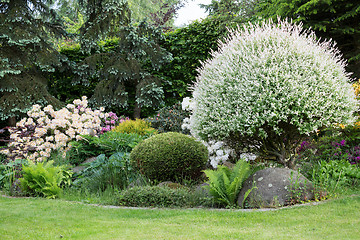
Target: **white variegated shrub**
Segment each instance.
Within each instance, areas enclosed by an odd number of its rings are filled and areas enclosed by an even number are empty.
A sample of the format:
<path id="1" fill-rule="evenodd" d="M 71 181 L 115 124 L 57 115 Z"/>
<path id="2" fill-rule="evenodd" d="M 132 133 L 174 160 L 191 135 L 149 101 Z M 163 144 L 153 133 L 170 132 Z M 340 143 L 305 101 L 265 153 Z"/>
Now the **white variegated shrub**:
<path id="1" fill-rule="evenodd" d="M 199 139 L 207 148 L 209 153 L 209 163 L 213 168 L 217 168 L 219 164 L 223 164 L 226 162 L 230 159 L 239 158 L 244 159 L 247 161 L 255 160 L 256 156 L 255 154 L 249 153 L 243 153 L 238 156 L 236 156 L 236 154 L 234 150 L 228 146 L 225 142 L 221 141 L 216 141 L 208 139 L 206 141 Z M 191 111 L 194 107 L 193 101 L 189 98 L 187 97 L 183 99 L 182 104 L 182 109 L 187 111 Z M 184 118 L 182 128 L 190 130 L 190 119 L 188 118 Z"/>
<path id="2" fill-rule="evenodd" d="M 357 110 L 357 104 L 354 93 L 350 83 L 350 76 L 345 70 L 345 63 L 342 58 L 334 43 L 330 41 L 318 41 L 314 33 L 303 29 L 301 25 L 295 25 L 287 21 L 279 21 L 278 25 L 270 22 L 257 25 L 249 25 L 231 33 L 229 39 L 220 44 L 218 51 L 212 53 L 212 58 L 202 64 L 197 80 L 193 87 L 193 97 L 191 101 L 192 114 L 188 122 L 192 134 L 197 137 L 206 141 L 224 141 L 240 155 L 243 148 L 268 156 L 275 156 L 278 161 L 288 167 L 294 167 L 294 156 L 296 147 L 299 141 L 305 136 L 315 132 L 323 127 L 338 123 L 350 123 L 354 121 L 353 113 Z"/>

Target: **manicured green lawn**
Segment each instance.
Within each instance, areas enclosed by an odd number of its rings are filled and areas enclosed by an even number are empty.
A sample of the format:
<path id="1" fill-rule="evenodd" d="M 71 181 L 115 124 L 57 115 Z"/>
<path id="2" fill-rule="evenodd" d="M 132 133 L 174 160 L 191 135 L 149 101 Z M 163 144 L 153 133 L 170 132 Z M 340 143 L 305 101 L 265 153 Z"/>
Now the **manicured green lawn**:
<path id="1" fill-rule="evenodd" d="M 0 197 L 0 239 L 14 239 L 18 240 L 25 239 L 105 239 L 295 239 L 360 239 L 360 195 L 331 201 L 315 206 L 306 206 L 263 212 L 256 211 L 246 212 L 235 210 L 228 210 L 224 211 L 212 210 L 150 209 L 137 209 L 107 208 L 57 200 L 49 200 L 37 198 L 8 198 Z"/>

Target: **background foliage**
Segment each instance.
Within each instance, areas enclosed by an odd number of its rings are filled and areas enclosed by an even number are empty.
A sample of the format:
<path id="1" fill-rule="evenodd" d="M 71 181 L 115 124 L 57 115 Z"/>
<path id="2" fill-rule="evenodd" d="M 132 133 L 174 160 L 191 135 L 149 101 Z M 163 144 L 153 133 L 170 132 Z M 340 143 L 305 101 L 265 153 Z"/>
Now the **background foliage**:
<path id="1" fill-rule="evenodd" d="M 172 54 L 173 59 L 170 63 L 163 66 L 156 74 L 160 76 L 164 79 L 164 87 L 166 103 L 168 105 L 173 105 L 184 97 L 189 96 L 188 86 L 193 83 L 198 75 L 197 69 L 201 66 L 201 62 L 209 58 L 211 51 L 217 50 L 219 40 L 223 40 L 228 34 L 227 28 L 233 28 L 242 22 L 241 19 L 222 17 L 224 16 L 214 15 L 216 16 L 211 16 L 201 21 L 195 21 L 187 26 L 165 34 L 165 39 L 161 45 Z"/>

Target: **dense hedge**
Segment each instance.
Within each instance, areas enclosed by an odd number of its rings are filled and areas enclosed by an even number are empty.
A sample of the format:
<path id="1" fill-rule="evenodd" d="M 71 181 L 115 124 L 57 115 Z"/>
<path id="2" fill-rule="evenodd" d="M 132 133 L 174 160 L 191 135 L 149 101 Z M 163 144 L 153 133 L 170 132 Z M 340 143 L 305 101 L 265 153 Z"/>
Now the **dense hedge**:
<path id="1" fill-rule="evenodd" d="M 98 83 L 98 79 L 94 78 L 89 81 L 89 85 L 85 86 L 80 84 L 74 85 L 75 80 L 76 76 L 73 72 L 74 66 L 70 66 L 71 64 L 75 64 L 80 62 L 85 59 L 88 55 L 84 54 L 81 50 L 79 45 L 71 42 L 60 45 L 59 52 L 67 57 L 69 61 L 69 65 L 67 71 L 60 71 L 58 70 L 48 76 L 48 84 L 49 92 L 55 97 L 61 101 L 68 103 L 72 102 L 73 100 L 81 98 L 82 96 L 86 96 L 90 97 L 93 93 L 96 85 Z"/>

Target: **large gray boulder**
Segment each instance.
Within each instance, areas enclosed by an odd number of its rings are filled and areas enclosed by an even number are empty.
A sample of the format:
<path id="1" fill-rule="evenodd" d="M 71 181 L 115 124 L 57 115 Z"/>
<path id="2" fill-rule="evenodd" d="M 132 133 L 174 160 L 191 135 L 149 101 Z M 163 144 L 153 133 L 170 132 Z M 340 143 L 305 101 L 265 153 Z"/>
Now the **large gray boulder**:
<path id="1" fill-rule="evenodd" d="M 244 183 L 238 198 L 238 205 L 242 207 L 257 208 L 279 207 L 304 201 L 310 200 L 314 198 L 314 189 L 312 183 L 301 174 L 295 171 L 285 168 L 268 168 L 263 170 L 258 171 L 249 177 Z M 246 196 L 250 189 L 252 189 L 250 193 L 247 197 Z M 244 197 L 246 197 L 245 202 Z"/>

